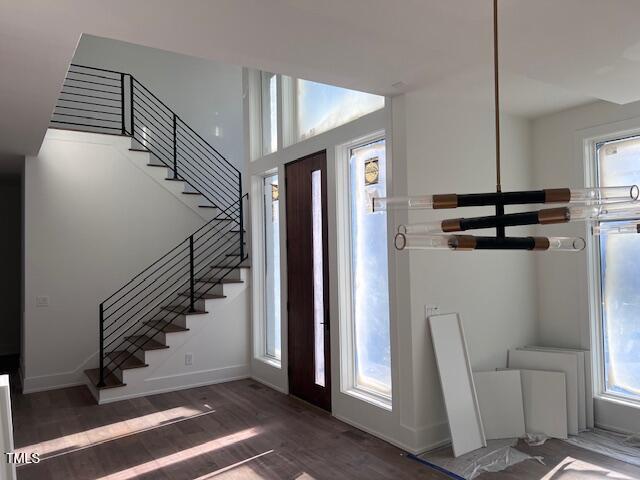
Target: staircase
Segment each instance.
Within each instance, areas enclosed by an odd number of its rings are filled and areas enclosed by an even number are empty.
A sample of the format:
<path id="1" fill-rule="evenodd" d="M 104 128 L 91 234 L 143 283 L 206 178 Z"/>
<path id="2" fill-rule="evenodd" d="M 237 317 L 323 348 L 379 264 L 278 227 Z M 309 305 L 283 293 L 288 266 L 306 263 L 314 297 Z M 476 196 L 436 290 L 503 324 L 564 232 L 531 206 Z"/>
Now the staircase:
<path id="1" fill-rule="evenodd" d="M 142 157 L 147 167 L 166 173 L 162 179 L 180 184 L 180 194 L 186 196 L 208 221 L 199 229 L 117 290 L 99 305 L 99 346 L 98 367 L 85 371 L 91 389 L 98 400 L 118 397 L 103 392 L 114 389 L 126 389 L 128 381 L 143 381 L 138 371 L 148 367 L 154 362 L 167 361 L 162 352 L 176 345 L 174 339 L 181 338 L 227 299 L 227 290 L 244 282 L 248 266 L 245 248 L 244 204 L 248 196 L 243 194 L 241 173 L 156 96 L 130 74 L 71 64 L 51 120 L 51 127 L 77 131 L 125 136 L 131 139 L 130 152 Z"/>

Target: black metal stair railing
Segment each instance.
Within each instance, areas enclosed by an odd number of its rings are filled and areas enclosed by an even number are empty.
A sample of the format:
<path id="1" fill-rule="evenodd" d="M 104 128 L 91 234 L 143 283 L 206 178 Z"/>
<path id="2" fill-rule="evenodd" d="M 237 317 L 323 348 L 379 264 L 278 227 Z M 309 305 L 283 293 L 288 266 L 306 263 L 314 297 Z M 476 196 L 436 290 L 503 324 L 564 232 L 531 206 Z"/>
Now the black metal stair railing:
<path id="1" fill-rule="evenodd" d="M 184 314 L 196 312 L 196 302 L 224 283 L 245 259 L 237 241 L 230 240 L 238 237 L 240 226 L 238 214 L 247 195 L 229 207 L 132 279 L 100 304 L 100 368 L 102 385 L 108 375 L 124 365 L 146 347 L 154 345 L 157 337 L 168 327 L 172 325 Z"/>
<path id="2" fill-rule="evenodd" d="M 241 173 L 216 149 L 207 142 L 152 92 L 129 73 L 71 64 L 51 119 L 51 127 L 98 133 L 124 135 L 135 139 L 133 147 L 149 152 L 155 160 L 170 169 L 171 175 L 167 180 L 181 180 L 205 199 L 207 207 L 216 207 L 216 216 L 192 235 L 167 253 L 100 304 L 100 386 L 108 375 L 128 362 L 185 313 L 195 311 L 195 303 L 226 280 L 245 258 L 244 213 Z"/>

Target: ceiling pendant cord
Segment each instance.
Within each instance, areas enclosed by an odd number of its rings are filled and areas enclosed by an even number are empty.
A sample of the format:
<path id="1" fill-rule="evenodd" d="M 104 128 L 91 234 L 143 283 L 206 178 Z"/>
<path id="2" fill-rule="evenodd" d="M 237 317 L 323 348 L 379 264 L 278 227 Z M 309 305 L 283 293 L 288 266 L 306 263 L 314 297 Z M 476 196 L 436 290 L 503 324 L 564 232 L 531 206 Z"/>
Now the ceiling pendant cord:
<path id="1" fill-rule="evenodd" d="M 501 166 L 500 133 L 499 84 L 499 63 L 498 40 L 498 17 L 497 4 L 498 0 L 493 0 L 493 38 L 494 70 L 494 99 L 495 121 L 495 136 L 496 170 L 496 192 L 501 193 Z M 497 237 L 504 238 L 506 235 L 504 226 L 496 226 L 496 233 Z M 504 204 L 496 204 L 496 215 L 500 216 L 504 214 Z"/>

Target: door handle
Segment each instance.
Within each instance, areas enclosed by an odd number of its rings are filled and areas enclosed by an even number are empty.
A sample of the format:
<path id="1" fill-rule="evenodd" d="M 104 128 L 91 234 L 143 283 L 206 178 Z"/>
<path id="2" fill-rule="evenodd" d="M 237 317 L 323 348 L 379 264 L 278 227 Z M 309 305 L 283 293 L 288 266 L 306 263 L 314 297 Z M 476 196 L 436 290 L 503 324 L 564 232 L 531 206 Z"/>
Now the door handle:
<path id="1" fill-rule="evenodd" d="M 323 310 L 323 322 L 318 322 L 326 327 L 324 328 L 328 331 L 330 326 L 329 319 L 329 312 L 327 308 L 325 307 Z"/>

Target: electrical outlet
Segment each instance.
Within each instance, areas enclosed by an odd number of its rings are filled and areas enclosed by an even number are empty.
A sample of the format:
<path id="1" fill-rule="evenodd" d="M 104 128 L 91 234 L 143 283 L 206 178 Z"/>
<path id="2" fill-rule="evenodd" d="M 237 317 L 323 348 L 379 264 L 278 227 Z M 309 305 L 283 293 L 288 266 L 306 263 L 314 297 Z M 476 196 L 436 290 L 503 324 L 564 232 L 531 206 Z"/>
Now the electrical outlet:
<path id="1" fill-rule="evenodd" d="M 50 302 L 50 300 L 48 296 L 36 296 L 36 307 L 48 307 Z"/>
<path id="2" fill-rule="evenodd" d="M 439 314 L 440 312 L 439 307 L 435 305 L 427 305 L 429 304 L 425 305 L 425 314 L 426 318 L 430 317 L 430 316 Z"/>
<path id="3" fill-rule="evenodd" d="M 192 353 L 188 353 L 186 354 L 185 355 L 185 366 L 192 366 L 193 364 L 193 355 Z"/>

